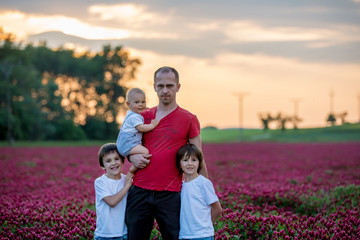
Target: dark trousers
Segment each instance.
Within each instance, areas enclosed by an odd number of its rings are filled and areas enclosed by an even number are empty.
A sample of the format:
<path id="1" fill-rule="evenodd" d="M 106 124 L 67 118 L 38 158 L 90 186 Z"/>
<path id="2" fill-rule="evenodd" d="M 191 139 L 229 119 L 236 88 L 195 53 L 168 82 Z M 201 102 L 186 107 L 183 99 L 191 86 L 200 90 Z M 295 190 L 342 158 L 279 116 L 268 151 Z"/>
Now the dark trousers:
<path id="1" fill-rule="evenodd" d="M 150 234 L 152 230 L 155 218 L 159 226 L 161 235 L 164 240 L 177 240 L 178 238 L 180 226 L 179 222 L 180 214 L 180 192 L 160 191 L 153 191 L 134 186 L 132 186 L 128 193 L 125 221 L 128 228 L 128 240 L 146 240 L 150 238 Z"/>

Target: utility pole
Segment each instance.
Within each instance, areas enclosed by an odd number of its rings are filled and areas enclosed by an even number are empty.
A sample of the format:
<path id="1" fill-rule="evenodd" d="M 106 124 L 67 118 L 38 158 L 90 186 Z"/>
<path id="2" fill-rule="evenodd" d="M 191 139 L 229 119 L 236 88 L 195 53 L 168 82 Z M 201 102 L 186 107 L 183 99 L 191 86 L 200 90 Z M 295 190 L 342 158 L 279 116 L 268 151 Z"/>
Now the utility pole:
<path id="1" fill-rule="evenodd" d="M 290 102 L 291 100 L 294 104 L 294 115 L 293 119 L 294 129 L 297 129 L 297 121 L 299 120 L 298 115 L 298 104 L 300 100 L 301 102 L 301 99 L 297 98 L 293 98 L 295 99 L 290 99 Z"/>
<path id="2" fill-rule="evenodd" d="M 336 122 L 336 117 L 334 111 L 334 92 L 332 88 L 330 91 L 330 112 L 327 119 L 328 120 L 326 121 L 331 123 L 331 126 L 334 126 Z"/>
<path id="3" fill-rule="evenodd" d="M 243 100 L 245 96 L 249 95 L 250 94 L 246 92 L 238 92 L 233 94 L 238 97 L 239 103 L 239 141 L 242 141 L 243 139 Z"/>
<path id="4" fill-rule="evenodd" d="M 358 97 L 357 101 L 358 99 L 358 119 L 359 117 L 358 121 L 360 124 L 360 92 L 357 97 Z"/>
<path id="5" fill-rule="evenodd" d="M 331 88 L 330 92 L 329 96 L 330 94 L 330 114 L 334 114 L 334 92 Z"/>
<path id="6" fill-rule="evenodd" d="M 297 117 L 298 117 L 298 102 L 302 100 L 298 98 L 294 98 L 296 99 L 290 99 L 290 101 L 294 102 L 294 116 Z"/>

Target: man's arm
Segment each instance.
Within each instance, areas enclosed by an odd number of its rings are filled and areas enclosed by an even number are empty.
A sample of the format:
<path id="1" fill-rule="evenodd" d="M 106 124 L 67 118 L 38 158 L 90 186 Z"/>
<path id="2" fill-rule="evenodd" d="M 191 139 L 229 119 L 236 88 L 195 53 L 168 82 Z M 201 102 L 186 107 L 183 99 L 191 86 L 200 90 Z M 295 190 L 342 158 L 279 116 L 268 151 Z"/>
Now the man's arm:
<path id="1" fill-rule="evenodd" d="M 189 139 L 189 143 L 193 144 L 199 148 L 201 151 L 202 149 L 202 143 L 201 136 L 199 135 L 193 138 Z M 205 159 L 204 159 L 201 170 L 200 169 L 200 174 L 207 178 L 208 178 L 208 174 L 206 164 Z"/>

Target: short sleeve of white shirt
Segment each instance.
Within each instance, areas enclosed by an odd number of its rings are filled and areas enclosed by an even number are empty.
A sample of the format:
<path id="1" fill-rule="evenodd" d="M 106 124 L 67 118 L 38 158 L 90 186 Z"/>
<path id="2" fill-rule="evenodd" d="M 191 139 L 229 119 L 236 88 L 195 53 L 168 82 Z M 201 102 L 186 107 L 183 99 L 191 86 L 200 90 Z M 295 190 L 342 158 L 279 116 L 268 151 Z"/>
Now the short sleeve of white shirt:
<path id="1" fill-rule="evenodd" d="M 128 114 L 129 114 L 128 118 L 123 122 L 124 126 L 122 130 L 125 132 L 130 131 L 138 131 L 135 129 L 136 130 L 131 130 L 133 129 L 137 126 L 143 124 L 144 124 L 144 119 L 141 114 L 139 114 L 132 112 L 131 113 L 130 109 Z"/>
<path id="2" fill-rule="evenodd" d="M 210 205 L 215 202 L 219 200 L 216 194 L 215 195 L 215 190 L 213 186 L 213 185 L 210 180 L 204 177 L 204 184 L 202 189 L 203 191 L 203 195 L 205 200 L 208 205 Z"/>
<path id="3" fill-rule="evenodd" d="M 97 179 L 95 183 L 96 198 L 100 200 L 108 196 L 114 195 L 113 194 L 111 190 L 112 190 L 109 186 L 108 188 L 109 183 L 107 183 L 107 181 L 102 177 L 98 179 Z"/>

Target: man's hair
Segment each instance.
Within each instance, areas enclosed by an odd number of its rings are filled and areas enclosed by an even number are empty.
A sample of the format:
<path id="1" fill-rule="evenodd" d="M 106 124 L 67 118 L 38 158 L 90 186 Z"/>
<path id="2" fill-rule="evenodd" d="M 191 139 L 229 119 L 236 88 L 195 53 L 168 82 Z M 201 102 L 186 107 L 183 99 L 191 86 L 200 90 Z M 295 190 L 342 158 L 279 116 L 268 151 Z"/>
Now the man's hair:
<path id="1" fill-rule="evenodd" d="M 179 82 L 179 75 L 176 69 L 168 66 L 163 66 L 165 67 L 162 67 L 156 70 L 154 74 L 154 82 L 156 82 L 158 72 L 159 73 L 164 73 L 173 72 L 175 75 L 175 79 L 178 84 Z"/>
<path id="2" fill-rule="evenodd" d="M 122 163 L 124 163 L 124 159 L 126 159 L 118 152 L 117 147 L 115 143 L 105 143 L 100 149 L 98 153 L 98 157 L 99 163 L 101 167 L 104 167 L 103 161 L 103 157 L 108 154 L 112 152 L 114 152 L 118 153 L 121 159 Z"/>
<path id="3" fill-rule="evenodd" d="M 202 167 L 203 161 L 203 154 L 201 150 L 195 145 L 190 143 L 183 145 L 177 152 L 176 157 L 176 165 L 180 173 L 183 173 L 180 162 L 184 157 L 194 157 L 198 159 L 199 161 L 199 166 L 197 170 L 198 174 L 199 173 Z"/>
<path id="4" fill-rule="evenodd" d="M 139 88 L 130 88 L 132 89 L 128 90 L 126 97 L 126 101 L 129 101 L 129 98 L 131 98 L 133 94 L 140 93 L 138 94 L 143 94 L 145 97 L 145 92 Z"/>

